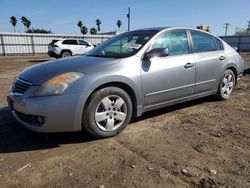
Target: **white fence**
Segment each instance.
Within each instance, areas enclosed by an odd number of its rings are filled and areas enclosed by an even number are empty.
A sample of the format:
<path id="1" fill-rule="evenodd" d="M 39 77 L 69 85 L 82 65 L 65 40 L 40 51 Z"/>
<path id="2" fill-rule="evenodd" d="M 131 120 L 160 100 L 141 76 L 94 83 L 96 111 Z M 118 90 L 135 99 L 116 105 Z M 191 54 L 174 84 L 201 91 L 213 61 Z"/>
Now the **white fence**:
<path id="1" fill-rule="evenodd" d="M 64 38 L 72 38 L 83 39 L 93 44 L 96 44 L 101 43 L 109 38 L 113 36 L 114 35 L 73 35 L 53 34 L 49 34 L 17 33 L 0 33 L 0 56 L 11 55 L 29 55 L 42 54 L 46 54 L 48 49 L 48 45 L 53 39 Z"/>
<path id="2" fill-rule="evenodd" d="M 245 52 L 243 51 L 248 52 L 250 52 L 250 36 L 221 36 L 220 38 L 226 42 L 231 46 L 233 47 L 237 47 L 238 49 L 239 50 Z"/>

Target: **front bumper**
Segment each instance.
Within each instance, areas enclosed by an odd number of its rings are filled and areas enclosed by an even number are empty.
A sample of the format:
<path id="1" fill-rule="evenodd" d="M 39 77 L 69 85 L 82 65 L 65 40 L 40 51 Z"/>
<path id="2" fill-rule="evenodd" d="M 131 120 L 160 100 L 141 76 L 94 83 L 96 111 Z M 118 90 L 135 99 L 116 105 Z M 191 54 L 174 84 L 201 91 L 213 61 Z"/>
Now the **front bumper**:
<path id="1" fill-rule="evenodd" d="M 21 96 L 10 94 L 7 98 L 8 103 L 11 108 L 12 115 L 17 121 L 25 127 L 33 131 L 40 132 L 63 132 L 80 131 L 82 127 L 81 125 L 82 121 L 82 114 L 84 105 L 87 98 L 84 93 L 77 93 L 73 94 L 61 95 L 55 96 L 37 97 L 25 98 Z"/>

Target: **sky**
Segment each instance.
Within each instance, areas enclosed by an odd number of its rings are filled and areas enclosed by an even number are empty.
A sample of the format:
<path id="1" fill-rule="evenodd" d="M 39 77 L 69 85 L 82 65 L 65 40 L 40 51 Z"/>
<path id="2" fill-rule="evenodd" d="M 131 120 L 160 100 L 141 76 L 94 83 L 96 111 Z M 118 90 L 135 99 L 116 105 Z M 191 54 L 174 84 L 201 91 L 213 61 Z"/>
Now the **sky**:
<path id="1" fill-rule="evenodd" d="M 12 32 L 13 28 L 10 22 L 10 16 L 16 16 L 18 20 L 16 31 L 23 32 L 24 28 L 20 20 L 21 15 L 27 17 L 31 22 L 32 28 L 42 28 L 47 30 L 51 29 L 53 33 L 68 34 L 79 34 L 80 32 L 77 23 L 80 19 L 89 28 L 96 27 L 95 21 L 98 17 L 102 22 L 100 31 L 105 32 L 117 30 L 116 23 L 118 19 L 122 20 L 122 25 L 120 31 L 126 31 L 127 27 L 127 8 L 131 7 L 131 30 L 135 29 L 162 26 L 185 26 L 194 28 L 199 25 L 209 25 L 213 34 L 220 35 L 224 35 L 225 29 L 224 23 L 230 23 L 228 30 L 228 34 L 233 34 L 236 27 L 245 28 L 250 20 L 250 0 L 164 0 L 39 0 L 0 0 L 0 32 Z"/>

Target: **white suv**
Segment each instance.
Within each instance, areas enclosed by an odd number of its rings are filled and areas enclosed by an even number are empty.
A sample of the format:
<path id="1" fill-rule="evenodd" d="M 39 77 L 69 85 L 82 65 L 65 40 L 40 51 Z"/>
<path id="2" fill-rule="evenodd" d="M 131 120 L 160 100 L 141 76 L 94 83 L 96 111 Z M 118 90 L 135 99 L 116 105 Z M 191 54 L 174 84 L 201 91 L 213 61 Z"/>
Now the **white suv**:
<path id="1" fill-rule="evenodd" d="M 59 58 L 60 57 L 66 57 L 74 55 L 83 54 L 87 53 L 88 51 L 95 47 L 94 45 L 86 41 L 79 39 L 58 39 L 56 40 L 52 40 L 52 41 L 48 46 L 48 55 L 51 57 Z"/>

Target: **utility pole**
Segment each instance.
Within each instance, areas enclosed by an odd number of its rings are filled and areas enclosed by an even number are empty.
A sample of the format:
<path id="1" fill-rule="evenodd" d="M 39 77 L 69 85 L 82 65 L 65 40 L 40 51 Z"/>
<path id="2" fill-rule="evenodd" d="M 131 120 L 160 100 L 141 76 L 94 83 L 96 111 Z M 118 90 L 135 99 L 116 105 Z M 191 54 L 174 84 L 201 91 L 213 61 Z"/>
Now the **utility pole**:
<path id="1" fill-rule="evenodd" d="M 128 31 L 130 31 L 130 8 L 128 8 L 128 12 L 127 16 L 128 20 Z"/>
<path id="2" fill-rule="evenodd" d="M 247 35 L 249 35 L 250 31 L 250 21 L 248 21 L 247 31 Z"/>
<path id="3" fill-rule="evenodd" d="M 229 23 L 225 23 L 225 36 L 227 36 L 228 27 L 230 24 Z"/>

